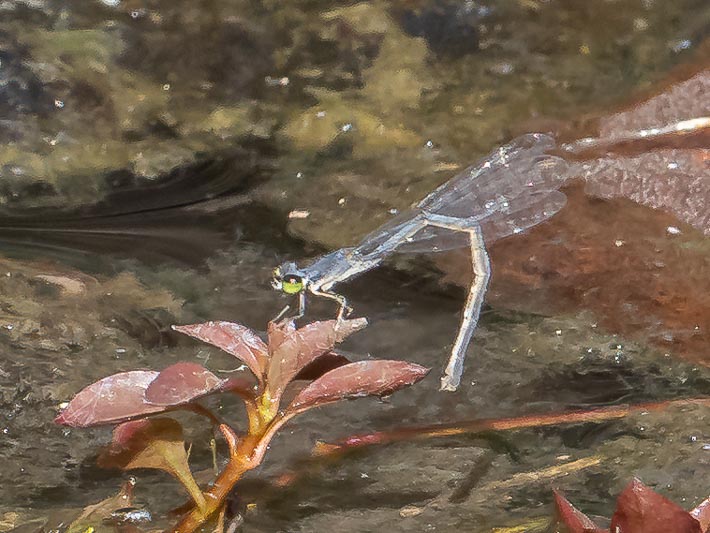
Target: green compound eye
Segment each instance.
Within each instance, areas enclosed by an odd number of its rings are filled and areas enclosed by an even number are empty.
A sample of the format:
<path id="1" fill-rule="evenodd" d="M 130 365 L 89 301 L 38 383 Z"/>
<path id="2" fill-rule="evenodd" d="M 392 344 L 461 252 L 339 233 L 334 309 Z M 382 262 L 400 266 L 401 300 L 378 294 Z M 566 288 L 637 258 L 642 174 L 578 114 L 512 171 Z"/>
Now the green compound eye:
<path id="1" fill-rule="evenodd" d="M 282 291 L 287 294 L 297 294 L 303 290 L 303 281 L 300 276 L 292 275 L 288 275 L 283 277 L 282 282 Z"/>

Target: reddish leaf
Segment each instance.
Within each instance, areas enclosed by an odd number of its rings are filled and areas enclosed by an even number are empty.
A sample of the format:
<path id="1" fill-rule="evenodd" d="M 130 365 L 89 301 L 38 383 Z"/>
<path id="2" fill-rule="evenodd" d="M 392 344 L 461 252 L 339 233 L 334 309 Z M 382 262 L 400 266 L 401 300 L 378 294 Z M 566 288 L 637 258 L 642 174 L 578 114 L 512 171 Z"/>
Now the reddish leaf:
<path id="1" fill-rule="evenodd" d="M 617 508 L 611 520 L 611 531 L 623 533 L 704 533 L 700 528 L 698 521 L 680 507 L 644 485 L 640 480 L 635 479 L 622 491 L 617 500 Z"/>
<path id="2" fill-rule="evenodd" d="M 188 464 L 188 459 L 183 438 L 182 426 L 176 420 L 169 418 L 153 418 L 127 422 L 119 425 L 114 429 L 112 443 L 99 457 L 98 463 L 101 467 L 128 470 L 143 468 L 163 470 L 171 474 L 182 484 L 201 508 L 205 508 L 204 497 L 193 477 Z"/>
<path id="3" fill-rule="evenodd" d="M 197 399 L 221 390 L 226 381 L 220 378 L 199 364 L 187 362 L 179 362 L 164 369 L 152 382 L 145 391 L 145 399 L 152 404 L 167 406 L 175 406 L 189 403 Z"/>
<path id="4" fill-rule="evenodd" d="M 565 525 L 569 533 L 602 533 L 607 531 L 596 526 L 596 524 L 583 513 L 577 509 L 559 492 L 555 490 L 553 490 L 555 505 L 559 522 Z"/>
<path id="5" fill-rule="evenodd" d="M 147 403 L 144 399 L 145 390 L 158 375 L 156 371 L 131 371 L 112 375 L 102 379 L 86 387 L 75 396 L 68 405 L 55 419 L 55 423 L 75 427 L 83 427 L 121 422 L 138 417 L 165 411 L 165 407 Z"/>
<path id="6" fill-rule="evenodd" d="M 220 388 L 220 391 L 231 392 L 243 398 L 254 399 L 256 390 L 253 379 L 249 379 L 239 376 L 236 377 L 231 377 L 225 380 Z"/>
<path id="7" fill-rule="evenodd" d="M 296 331 L 295 323 L 293 319 L 289 318 L 290 319 L 285 319 L 278 322 L 269 322 L 267 329 L 268 343 L 268 350 L 270 355 L 273 355 L 275 349 L 294 332 Z"/>
<path id="8" fill-rule="evenodd" d="M 339 353 L 331 351 L 324 354 L 313 361 L 300 370 L 298 374 L 294 377 L 294 381 L 301 380 L 313 381 L 328 372 L 352 362 L 345 356 Z"/>
<path id="9" fill-rule="evenodd" d="M 222 321 L 212 321 L 204 323 L 180 326 L 173 326 L 173 330 L 189 335 L 202 341 L 216 346 L 243 361 L 258 378 L 262 379 L 268 360 L 268 350 L 266 344 L 251 330 L 239 324 Z"/>
<path id="10" fill-rule="evenodd" d="M 383 360 L 374 360 L 351 363 L 331 371 L 327 373 L 304 388 L 291 403 L 288 410 L 292 412 L 301 411 L 343 399 L 370 396 L 383 396 L 410 385 L 424 378 L 430 370 L 419 365 L 403 361 Z"/>
<path id="11" fill-rule="evenodd" d="M 710 497 L 702 502 L 694 509 L 689 513 L 699 522 L 702 532 L 706 533 L 710 532 Z"/>
<path id="12" fill-rule="evenodd" d="M 272 356 L 267 376 L 268 386 L 273 399 L 279 398 L 285 388 L 305 366 L 331 350 L 337 343 L 341 342 L 349 335 L 363 328 L 368 324 L 365 318 L 341 321 L 335 320 L 314 322 L 294 331 L 290 331 L 285 328 L 278 332 L 272 331 L 272 338 L 284 335 L 284 340 L 274 348 L 270 347 Z"/>

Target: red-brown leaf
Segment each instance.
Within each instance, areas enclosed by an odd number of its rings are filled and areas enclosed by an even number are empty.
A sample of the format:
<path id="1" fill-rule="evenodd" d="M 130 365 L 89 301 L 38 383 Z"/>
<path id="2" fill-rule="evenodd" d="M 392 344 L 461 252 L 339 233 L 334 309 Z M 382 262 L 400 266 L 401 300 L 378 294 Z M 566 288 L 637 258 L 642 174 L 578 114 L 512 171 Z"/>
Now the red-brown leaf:
<path id="1" fill-rule="evenodd" d="M 293 319 L 289 318 L 276 322 L 273 321 L 269 323 L 267 327 L 268 345 L 269 354 L 273 355 L 275 349 L 289 336 L 296 331 L 295 323 Z"/>
<path id="2" fill-rule="evenodd" d="M 145 392 L 145 398 L 149 403 L 158 405 L 171 406 L 186 404 L 204 396 L 220 391 L 226 380 L 220 378 L 207 369 L 197 363 L 185 362 L 179 362 L 168 367 L 161 371 L 148 387 Z"/>
<path id="3" fill-rule="evenodd" d="M 352 362 L 345 356 L 339 353 L 333 351 L 329 351 L 311 362 L 301 369 L 294 378 L 294 381 L 300 380 L 313 381 L 328 372 Z"/>
<path id="4" fill-rule="evenodd" d="M 622 491 L 617 500 L 617 508 L 612 518 L 610 530 L 625 533 L 703 533 L 697 520 L 677 505 L 646 486 L 639 479 L 635 479 Z"/>
<path id="5" fill-rule="evenodd" d="M 130 371 L 112 375 L 102 379 L 86 387 L 75 396 L 64 410 L 56 417 L 55 422 L 64 425 L 75 427 L 86 427 L 95 425 L 110 424 L 126 421 L 135 418 L 164 411 L 165 407 L 147 403 L 144 399 L 144 393 L 152 381 L 158 376 L 158 372 L 152 371 Z"/>
<path id="6" fill-rule="evenodd" d="M 337 343 L 341 342 L 349 335 L 363 328 L 368 324 L 365 318 L 351 320 L 339 321 L 334 320 L 315 322 L 294 331 L 282 331 L 284 339 L 275 347 L 270 347 L 272 357 L 267 376 L 267 382 L 272 398 L 279 398 L 285 388 L 305 366 L 331 350 Z M 272 337 L 276 336 L 274 331 Z"/>
<path id="7" fill-rule="evenodd" d="M 189 335 L 202 341 L 216 346 L 243 361 L 256 376 L 261 380 L 268 361 L 268 350 L 266 344 L 251 330 L 239 324 L 223 321 L 212 321 L 204 323 L 180 326 L 173 326 L 173 330 Z"/>
<path id="8" fill-rule="evenodd" d="M 156 417 L 156 418 L 131 421 L 117 425 L 113 431 L 111 444 L 103 450 L 98 459 L 99 466 L 106 468 L 123 468 L 139 452 L 153 447 L 155 442 L 172 442 L 183 443 L 183 431 L 179 422 L 169 417 Z M 160 468 L 153 465 L 149 466 L 142 465 L 139 467 L 152 468 Z M 162 458 L 157 460 L 162 462 Z"/>
<path id="9" fill-rule="evenodd" d="M 559 522 L 565 525 L 569 533 L 603 533 L 608 530 L 605 530 L 597 527 L 596 524 L 583 513 L 577 509 L 559 492 L 553 490 L 556 510 Z"/>
<path id="10" fill-rule="evenodd" d="M 253 379 L 248 379 L 241 376 L 236 376 L 226 379 L 221 387 L 222 391 L 233 393 L 241 397 L 251 399 L 255 398 L 256 388 Z"/>
<path id="11" fill-rule="evenodd" d="M 694 509 L 689 513 L 699 522 L 702 532 L 706 533 L 710 532 L 710 497 L 702 502 Z"/>
<path id="12" fill-rule="evenodd" d="M 206 507 L 204 498 L 190 471 L 183 436 L 182 426 L 174 418 L 154 418 L 127 422 L 119 425 L 114 429 L 112 443 L 99 455 L 98 464 L 104 468 L 118 468 L 124 470 L 143 468 L 163 470 L 174 476 L 186 489 L 201 508 Z"/>
<path id="13" fill-rule="evenodd" d="M 416 364 L 403 361 L 389 360 L 375 360 L 351 363 L 335 369 L 327 373 L 307 386 L 299 393 L 289 406 L 288 411 L 301 411 L 343 399 L 370 396 L 385 396 L 397 390 L 417 382 L 425 377 L 429 369 Z"/>

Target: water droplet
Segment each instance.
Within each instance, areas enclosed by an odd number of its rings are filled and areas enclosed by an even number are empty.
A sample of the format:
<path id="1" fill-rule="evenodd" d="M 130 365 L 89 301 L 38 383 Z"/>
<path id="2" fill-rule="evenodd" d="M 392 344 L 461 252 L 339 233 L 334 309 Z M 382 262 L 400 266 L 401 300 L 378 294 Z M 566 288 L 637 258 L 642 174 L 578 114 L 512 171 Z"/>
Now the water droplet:
<path id="1" fill-rule="evenodd" d="M 514 64 L 507 62 L 501 62 L 494 64 L 490 67 L 490 71 L 495 74 L 502 75 L 508 75 L 514 73 Z"/>
<path id="2" fill-rule="evenodd" d="M 644 31 L 648 29 L 649 25 L 648 21 L 644 18 L 639 17 L 633 20 L 633 24 L 634 30 L 639 31 Z"/>
<path id="3" fill-rule="evenodd" d="M 687 49 L 691 48 L 693 44 L 691 40 L 687 39 L 680 40 L 670 43 L 670 47 L 672 51 L 677 53 Z"/>
<path id="4" fill-rule="evenodd" d="M 290 83 L 290 79 L 287 77 L 278 77 L 266 76 L 264 79 L 267 86 L 276 87 L 287 87 Z"/>

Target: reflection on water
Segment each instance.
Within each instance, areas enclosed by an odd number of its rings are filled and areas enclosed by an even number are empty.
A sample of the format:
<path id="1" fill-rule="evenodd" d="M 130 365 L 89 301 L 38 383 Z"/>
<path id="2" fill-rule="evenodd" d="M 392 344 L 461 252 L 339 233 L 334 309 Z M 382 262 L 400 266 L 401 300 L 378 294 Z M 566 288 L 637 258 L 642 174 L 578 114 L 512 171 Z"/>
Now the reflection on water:
<path id="1" fill-rule="evenodd" d="M 333 3 L 104 1 L 70 4 L 39 0 L 1 4 L 0 51 L 0 408 L 0 529 L 53 527 L 68 513 L 116 492 L 121 476 L 94 467 L 96 444 L 108 442 L 108 429 L 66 431 L 52 424 L 57 406 L 89 382 L 121 370 L 162 367 L 195 357 L 215 371 L 233 367 L 231 359 L 173 335 L 168 325 L 212 319 L 235 320 L 260 330 L 286 302 L 267 284 L 274 265 L 352 244 L 494 147 L 525 131 L 553 131 L 566 139 L 653 127 L 710 113 L 707 84 L 708 5 L 701 0 L 667 3 L 623 1 L 603 4 L 553 1 Z M 258 504 L 246 517 L 246 531 L 486 530 L 547 517 L 551 486 L 560 486 L 590 514 L 608 515 L 612 496 L 634 475 L 689 509 L 707 495 L 707 412 L 700 407 L 628 417 L 621 421 L 492 435 L 487 439 L 459 437 L 385 447 L 315 469 L 288 489 L 265 485 L 263 479 L 293 467 L 315 440 L 410 424 L 553 412 L 569 408 L 698 396 L 710 392 L 706 366 L 709 345 L 708 138 L 703 136 L 661 153 L 600 156 L 579 169 L 588 186 L 570 185 L 568 206 L 549 222 L 492 247 L 493 278 L 488 303 L 468 354 L 469 366 L 458 394 L 439 394 L 434 376 L 368 415 L 367 400 L 311 413 L 276 440 L 263 469 L 243 486 L 242 502 Z M 351 352 L 412 360 L 439 370 L 458 324 L 463 291 L 439 285 L 440 270 L 460 285 L 468 284 L 467 260 L 448 255 L 406 263 L 399 259 L 343 287 L 359 314 L 369 317 L 373 325 L 346 345 Z M 159 522 L 183 497 L 168 479 L 139 471 L 137 492 Z M 562 477 L 514 483 L 516 475 L 591 456 L 598 462 Z M 209 428 L 191 424 L 195 469 L 210 469 Z M 659 92 L 665 95 L 627 114 L 614 114 L 619 108 Z M 400 517 L 400 508 L 438 501 L 415 516 Z M 313 302 L 312 317 L 333 315 L 330 304 Z M 446 496 L 451 485 L 474 487 L 459 499 Z M 682 89 L 669 84 L 691 79 Z"/>

